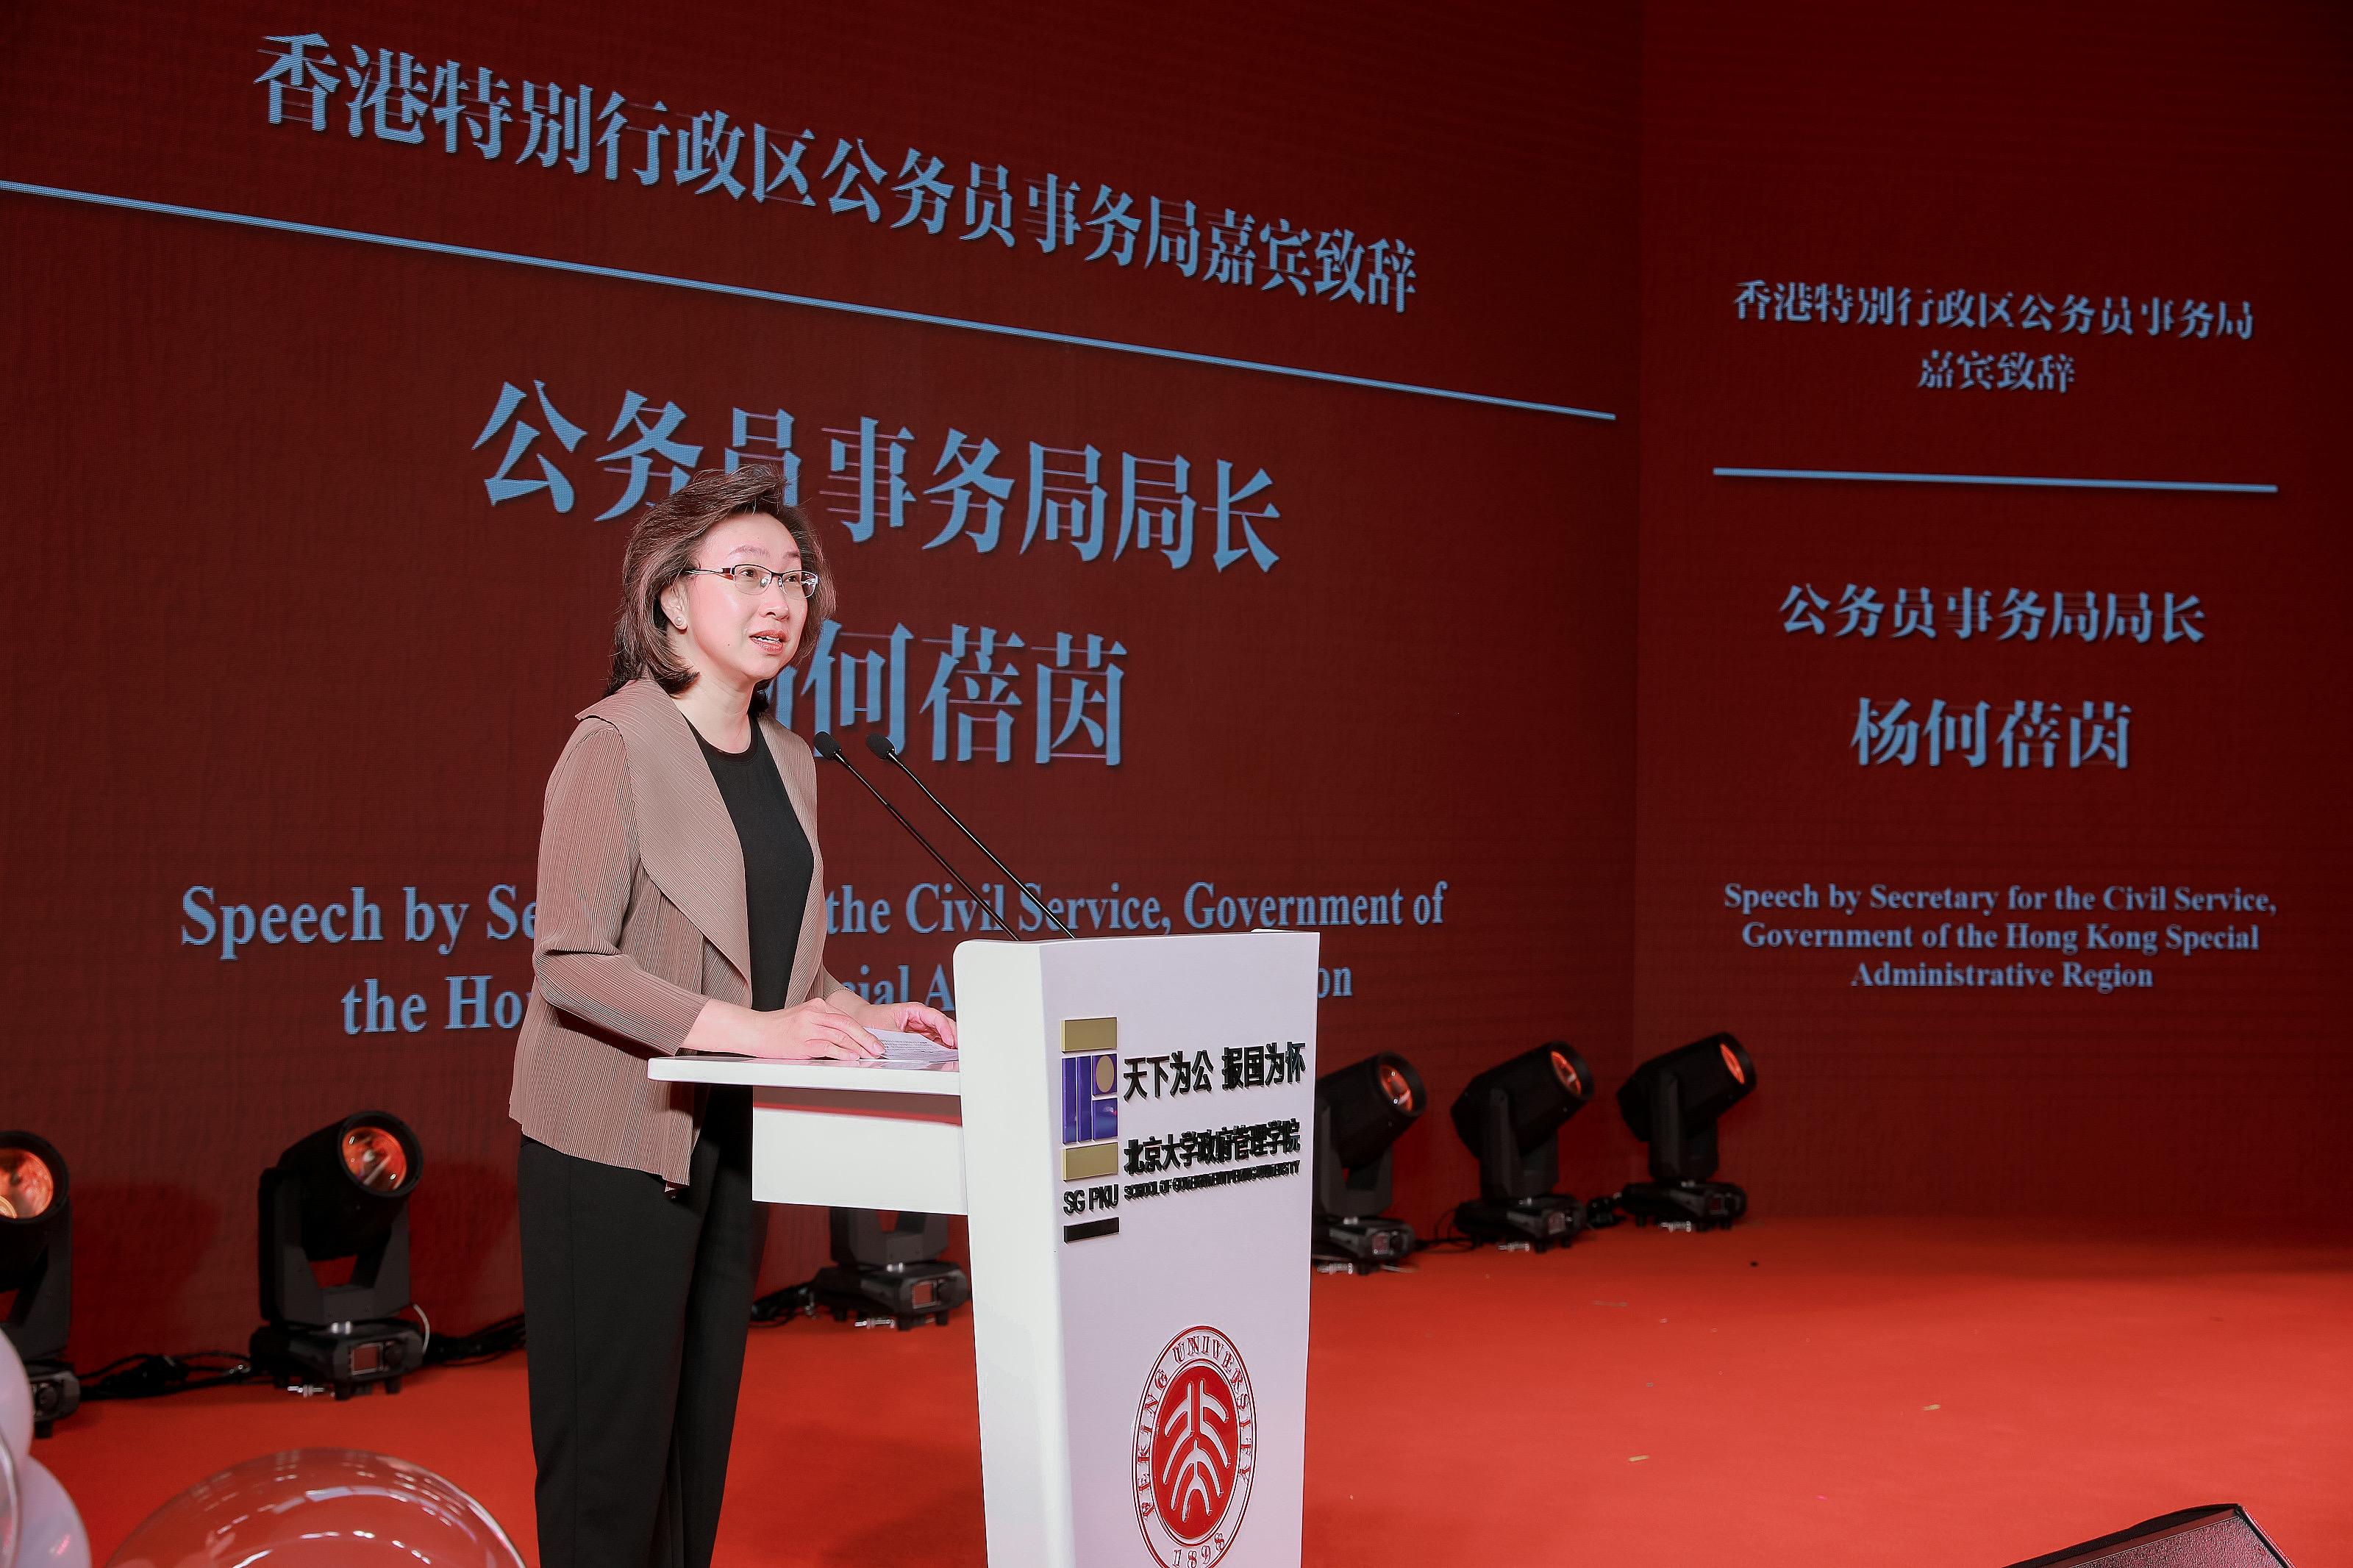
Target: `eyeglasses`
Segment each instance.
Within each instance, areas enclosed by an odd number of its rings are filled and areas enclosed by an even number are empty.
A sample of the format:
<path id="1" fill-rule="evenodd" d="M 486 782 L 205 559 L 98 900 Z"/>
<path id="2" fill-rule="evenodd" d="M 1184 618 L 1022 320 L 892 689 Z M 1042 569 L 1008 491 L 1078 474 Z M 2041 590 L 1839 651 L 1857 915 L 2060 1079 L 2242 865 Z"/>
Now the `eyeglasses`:
<path id="1" fill-rule="evenodd" d="M 816 572 L 800 570 L 778 573 L 756 564 L 739 563 L 723 568 L 689 568 L 681 574 L 711 574 L 727 579 L 738 593 L 747 597 L 755 597 L 765 593 L 772 583 L 781 582 L 799 591 L 805 598 L 813 598 L 820 579 Z"/>

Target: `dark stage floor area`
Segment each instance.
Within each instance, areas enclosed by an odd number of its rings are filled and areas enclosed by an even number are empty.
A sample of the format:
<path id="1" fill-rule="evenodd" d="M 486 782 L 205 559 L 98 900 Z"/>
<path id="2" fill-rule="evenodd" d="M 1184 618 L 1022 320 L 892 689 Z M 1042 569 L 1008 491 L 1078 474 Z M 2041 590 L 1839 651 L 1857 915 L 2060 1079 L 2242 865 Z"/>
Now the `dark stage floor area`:
<path id="1" fill-rule="evenodd" d="M 2353 1559 L 2353 1245 L 2189 1235 L 2113 1239 L 2016 1223 L 1766 1220 L 1724 1235 L 1606 1232 L 1564 1254 L 1429 1256 L 1410 1273 L 1315 1281 L 1305 1556 L 1310 1564 L 2001 1564 L 2189 1504 L 2240 1500 L 2300 1565 Z M 983 1550 L 971 1334 L 963 1316 L 949 1331 L 855 1331 L 820 1319 L 754 1331 L 720 1559 L 726 1564 L 981 1563 Z M 89 1407 L 36 1449 L 79 1500 L 100 1562 L 153 1507 L 212 1470 L 271 1448 L 334 1445 L 394 1452 L 437 1469 L 481 1499 L 531 1553 L 530 1461 L 522 1358 L 420 1376 L 399 1395 L 336 1404 L 247 1388 Z"/>

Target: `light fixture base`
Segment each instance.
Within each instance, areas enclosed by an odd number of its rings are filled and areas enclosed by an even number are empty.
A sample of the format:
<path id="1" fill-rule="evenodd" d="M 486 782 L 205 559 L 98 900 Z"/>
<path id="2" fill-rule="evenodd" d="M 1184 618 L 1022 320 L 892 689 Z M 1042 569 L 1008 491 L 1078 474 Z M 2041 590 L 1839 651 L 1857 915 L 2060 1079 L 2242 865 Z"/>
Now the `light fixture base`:
<path id="1" fill-rule="evenodd" d="M 1463 1202 L 1455 1212 L 1455 1224 L 1464 1236 L 1483 1243 L 1521 1243 L 1538 1252 L 1569 1246 L 1586 1224 L 1586 1204 L 1570 1194 L 1548 1194 L 1501 1202 L 1482 1199 Z"/>
<path id="2" fill-rule="evenodd" d="M 911 1331 L 926 1320 L 945 1328 L 954 1309 L 970 1300 L 969 1277 L 955 1264 L 932 1259 L 880 1266 L 836 1264 L 820 1269 L 812 1282 L 813 1306 L 840 1321 L 884 1316 L 901 1331 Z"/>
<path id="3" fill-rule="evenodd" d="M 1706 1182 L 1662 1183 L 1640 1182 L 1629 1184 L 1617 1196 L 1617 1206 L 1640 1226 L 1656 1225 L 1697 1230 L 1728 1228 L 1745 1215 L 1748 1200 L 1744 1189 L 1730 1183 Z"/>
<path id="4" fill-rule="evenodd" d="M 284 1387 L 322 1387 L 331 1390 L 338 1402 L 380 1384 L 387 1394 L 398 1394 L 403 1377 L 422 1368 L 426 1342 L 416 1326 L 404 1321 L 377 1320 L 332 1327 L 275 1322 L 256 1329 L 249 1341 L 249 1353 L 256 1369 L 269 1374 Z"/>
<path id="5" fill-rule="evenodd" d="M 24 1368 L 30 1389 L 35 1437 L 47 1438 L 51 1435 L 56 1423 L 73 1415 L 81 1402 L 81 1385 L 71 1366 L 62 1361 L 40 1360 L 26 1362 Z"/>
<path id="6" fill-rule="evenodd" d="M 1316 1264 L 1346 1264 L 1355 1273 L 1368 1273 L 1381 1268 L 1403 1262 L 1417 1248 L 1418 1241 L 1412 1228 L 1402 1221 L 1383 1217 L 1341 1217 L 1319 1215 L 1314 1221 L 1312 1251 Z"/>

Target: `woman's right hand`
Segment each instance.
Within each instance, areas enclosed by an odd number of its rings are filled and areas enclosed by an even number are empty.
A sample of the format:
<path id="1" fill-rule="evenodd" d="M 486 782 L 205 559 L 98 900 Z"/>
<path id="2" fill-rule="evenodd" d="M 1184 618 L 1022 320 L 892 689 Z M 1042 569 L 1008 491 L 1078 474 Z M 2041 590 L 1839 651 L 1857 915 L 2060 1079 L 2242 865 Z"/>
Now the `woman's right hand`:
<path id="1" fill-rule="evenodd" d="M 775 1060 L 857 1060 L 881 1058 L 884 1049 L 871 1033 L 823 1000 L 813 1000 L 789 1008 L 762 1012 L 714 1000 L 707 1002 L 686 1042 L 687 1047 Z"/>
<path id="2" fill-rule="evenodd" d="M 870 1032 L 823 1000 L 812 1000 L 789 1008 L 751 1015 L 759 1024 L 753 1055 L 768 1059 L 801 1060 L 879 1058 L 884 1047 Z"/>

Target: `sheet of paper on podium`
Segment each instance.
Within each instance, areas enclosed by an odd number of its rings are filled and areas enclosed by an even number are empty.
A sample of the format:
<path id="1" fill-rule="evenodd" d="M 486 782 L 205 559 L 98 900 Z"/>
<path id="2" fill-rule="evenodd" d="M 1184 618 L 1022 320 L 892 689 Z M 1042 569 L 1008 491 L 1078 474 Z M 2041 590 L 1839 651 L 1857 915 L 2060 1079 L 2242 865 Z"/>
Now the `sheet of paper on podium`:
<path id="1" fill-rule="evenodd" d="M 927 1065 L 957 1061 L 959 1052 L 921 1034 L 884 1030 L 871 1030 L 871 1035 L 884 1047 L 883 1060 L 890 1062 L 905 1062 Z"/>

